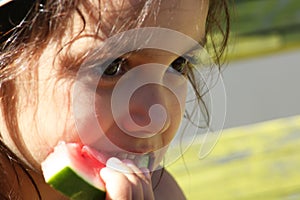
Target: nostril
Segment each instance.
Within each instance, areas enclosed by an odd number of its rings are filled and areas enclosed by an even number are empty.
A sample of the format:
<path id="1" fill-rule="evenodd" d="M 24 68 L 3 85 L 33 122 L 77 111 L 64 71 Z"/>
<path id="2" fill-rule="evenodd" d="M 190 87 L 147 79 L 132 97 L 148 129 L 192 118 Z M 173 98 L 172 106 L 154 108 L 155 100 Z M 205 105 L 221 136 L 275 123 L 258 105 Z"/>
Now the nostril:
<path id="1" fill-rule="evenodd" d="M 136 89 L 129 98 L 128 104 L 128 108 L 120 107 L 117 113 L 117 119 L 121 119 L 117 122 L 119 126 L 119 128 L 127 134 L 136 136 L 137 133 L 139 137 L 143 137 L 139 135 L 155 135 L 162 132 L 168 124 L 168 119 L 170 112 L 170 108 L 167 103 L 170 91 L 160 85 L 156 84 L 146 84 Z"/>
<path id="2" fill-rule="evenodd" d="M 140 115 L 142 114 L 137 112 L 131 113 L 131 116 L 124 117 L 122 120 L 122 123 L 120 128 L 127 134 L 136 137 L 140 138 L 144 138 L 151 137 L 157 134 L 159 134 L 165 131 L 169 125 L 170 121 L 168 118 L 167 113 L 164 111 L 159 111 L 158 113 L 157 105 L 155 105 L 149 110 L 149 114 L 145 115 Z"/>
<path id="3" fill-rule="evenodd" d="M 151 119 L 148 112 L 140 110 L 140 109 L 138 110 L 134 109 L 130 109 L 130 116 L 127 117 L 127 121 L 129 121 L 129 118 L 131 118 L 135 124 L 139 126 L 144 127 L 150 124 L 151 123 Z"/>

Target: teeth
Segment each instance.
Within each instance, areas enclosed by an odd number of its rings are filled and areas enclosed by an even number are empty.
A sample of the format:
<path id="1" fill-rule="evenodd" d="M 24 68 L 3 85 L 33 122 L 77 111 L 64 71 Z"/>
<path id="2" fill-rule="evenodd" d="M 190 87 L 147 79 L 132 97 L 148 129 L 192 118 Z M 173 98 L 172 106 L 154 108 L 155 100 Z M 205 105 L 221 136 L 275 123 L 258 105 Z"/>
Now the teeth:
<path id="1" fill-rule="evenodd" d="M 128 154 L 127 157 L 127 159 L 134 160 L 136 156 L 131 154 Z"/>
<path id="2" fill-rule="evenodd" d="M 115 156 L 121 160 L 123 160 L 127 159 L 133 161 L 138 168 L 148 168 L 149 166 L 150 160 L 150 156 L 148 155 L 138 155 L 123 153 L 119 153 Z"/>
<path id="3" fill-rule="evenodd" d="M 123 153 L 121 153 L 116 156 L 121 160 L 123 160 L 127 158 L 127 155 Z"/>
<path id="4" fill-rule="evenodd" d="M 140 168 L 148 168 L 149 162 L 150 159 L 148 155 L 144 155 L 142 156 L 136 157 L 134 163 L 136 163 L 136 165 Z"/>

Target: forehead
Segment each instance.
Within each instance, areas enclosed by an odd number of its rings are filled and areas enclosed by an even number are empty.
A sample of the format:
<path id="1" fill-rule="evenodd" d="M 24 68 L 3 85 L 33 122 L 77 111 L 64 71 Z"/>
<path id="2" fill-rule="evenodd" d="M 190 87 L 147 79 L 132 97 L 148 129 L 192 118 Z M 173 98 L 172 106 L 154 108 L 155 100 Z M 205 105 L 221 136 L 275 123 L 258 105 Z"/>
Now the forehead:
<path id="1" fill-rule="evenodd" d="M 120 32 L 139 27 L 158 27 L 165 28 L 177 31 L 186 35 L 197 41 L 202 41 L 205 34 L 205 30 L 206 18 L 208 10 L 208 0 L 164 0 L 150 1 L 154 4 L 147 4 L 147 1 L 135 0 L 115 0 L 117 1 L 105 0 L 100 1 L 94 0 L 89 5 L 93 7 L 92 9 L 83 9 L 83 15 L 85 19 L 85 28 L 82 32 L 82 16 L 75 14 L 73 21 L 74 27 L 73 25 L 72 35 L 81 35 L 80 39 L 75 41 L 72 45 L 72 53 L 83 51 L 86 51 L 94 46 L 96 47 L 106 39 Z M 174 40 L 174 44 L 180 46 L 180 42 Z M 101 17 L 97 18 L 95 14 L 100 12 Z M 94 35 L 95 31 L 99 27 L 98 35 Z M 84 37 L 87 36 L 93 35 L 96 37 Z M 193 47 L 183 47 L 188 49 Z"/>
<path id="2" fill-rule="evenodd" d="M 104 31 L 109 31 L 112 35 L 118 31 L 127 31 L 125 30 L 140 27 L 161 27 L 179 31 L 192 36 L 191 32 L 196 31 L 201 34 L 205 28 L 206 16 L 207 16 L 209 0 L 113 0 L 92 0 L 87 9 L 84 9 L 82 14 L 86 16 L 87 27 L 93 27 L 100 24 L 101 28 L 105 29 L 106 28 L 111 30 L 101 30 Z M 76 20 L 75 24 L 79 22 L 81 20 Z"/>

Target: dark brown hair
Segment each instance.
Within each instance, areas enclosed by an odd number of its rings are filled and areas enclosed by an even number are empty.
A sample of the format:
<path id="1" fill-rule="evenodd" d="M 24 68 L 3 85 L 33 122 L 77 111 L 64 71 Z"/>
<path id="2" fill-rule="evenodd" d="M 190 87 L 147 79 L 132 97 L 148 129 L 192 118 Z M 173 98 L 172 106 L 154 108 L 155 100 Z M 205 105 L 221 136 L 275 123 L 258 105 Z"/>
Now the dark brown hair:
<path id="1" fill-rule="evenodd" d="M 64 43 L 60 40 L 70 25 L 70 19 L 76 12 L 81 18 L 82 22 L 82 32 L 85 28 L 86 24 L 86 17 L 83 13 L 87 11 L 93 10 L 91 17 L 97 21 L 95 28 L 95 34 L 101 32 L 105 33 L 103 37 L 108 37 L 113 34 L 123 30 L 117 30 L 109 24 L 102 23 L 101 14 L 93 6 L 89 1 L 71 0 L 59 0 L 49 1 L 37 0 L 19 1 L 17 0 L 0 7 L 0 78 L 0 91 L 1 107 L 8 130 L 13 140 L 17 142 L 25 157 L 30 158 L 30 154 L 26 151 L 26 147 L 19 134 L 17 113 L 18 109 L 18 90 L 16 78 L 20 73 L 25 73 L 20 63 L 33 60 L 39 56 L 50 41 L 56 41 L 60 44 L 61 49 L 66 48 L 80 36 L 75 36 L 69 41 Z M 229 10 L 227 0 L 210 0 L 209 9 L 206 25 L 206 38 L 212 46 L 210 50 L 216 63 L 221 67 L 221 58 L 225 50 L 229 34 Z M 139 5 L 141 9 L 137 9 L 137 13 L 138 18 L 126 21 L 121 29 L 125 30 L 138 27 L 142 23 L 146 16 L 155 15 L 155 10 L 161 0 L 147 0 Z M 0 167 L 5 163 L 2 158 L 5 156 L 13 168 L 17 163 L 26 174 L 26 165 L 19 161 L 0 139 Z M 0 198 L 13 199 L 18 197 L 8 198 L 7 183 L 5 173 L 1 169 L 0 176 Z M 221 38 L 216 42 L 214 39 L 214 33 L 221 33 Z M 35 80 L 34 72 L 28 75 L 31 79 Z M 198 93 L 200 100 L 202 94 Z M 36 87 L 33 83 L 32 88 Z"/>

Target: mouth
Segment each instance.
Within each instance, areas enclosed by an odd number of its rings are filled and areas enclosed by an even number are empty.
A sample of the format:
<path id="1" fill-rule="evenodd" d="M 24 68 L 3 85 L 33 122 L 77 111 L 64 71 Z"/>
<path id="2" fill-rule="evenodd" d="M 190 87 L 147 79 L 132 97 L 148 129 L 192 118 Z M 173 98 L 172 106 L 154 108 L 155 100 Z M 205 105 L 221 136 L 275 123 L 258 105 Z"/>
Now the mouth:
<path id="1" fill-rule="evenodd" d="M 153 164 L 155 160 L 155 158 L 154 153 L 140 154 L 129 153 L 119 152 L 120 153 L 116 153 L 113 157 L 115 157 L 121 160 L 130 160 L 139 168 L 148 168 L 151 172 L 153 169 Z"/>
<path id="2" fill-rule="evenodd" d="M 156 159 L 156 157 L 153 152 L 148 153 L 144 154 L 133 153 L 125 152 L 101 152 L 94 149 L 88 146 L 84 146 L 83 149 L 99 161 L 104 164 L 106 164 L 107 160 L 110 158 L 115 157 L 122 161 L 123 160 L 129 160 L 133 162 L 138 168 L 146 168 L 153 172 L 154 168 L 154 162 Z"/>

